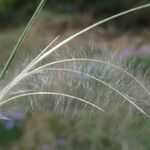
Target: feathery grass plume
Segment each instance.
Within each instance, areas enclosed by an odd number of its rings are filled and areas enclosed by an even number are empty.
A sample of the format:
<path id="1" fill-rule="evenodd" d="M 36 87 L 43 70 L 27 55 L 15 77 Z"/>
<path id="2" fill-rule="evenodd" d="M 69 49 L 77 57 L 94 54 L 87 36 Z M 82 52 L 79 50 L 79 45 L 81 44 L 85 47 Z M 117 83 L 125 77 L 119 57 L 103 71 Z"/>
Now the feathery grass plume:
<path id="1" fill-rule="evenodd" d="M 111 114 L 114 112 L 114 114 L 123 102 L 125 110 L 128 104 L 132 109 L 134 108 L 142 113 L 149 118 L 150 94 L 149 88 L 145 86 L 143 82 L 137 77 L 121 66 L 117 64 L 113 63 L 107 60 L 98 60 L 85 57 L 86 58 L 74 58 L 72 53 L 72 58 L 69 59 L 59 60 L 38 66 L 39 62 L 41 62 L 47 57 L 53 53 L 61 47 L 80 35 L 95 27 L 99 25 L 107 22 L 111 20 L 124 15 L 144 8 L 150 7 L 150 4 L 146 4 L 123 12 L 113 16 L 109 17 L 90 26 L 74 34 L 68 38 L 58 44 L 52 48 L 49 48 L 57 38 L 53 41 L 37 56 L 9 83 L 1 89 L 0 94 L 0 106 L 2 111 L 4 105 L 9 105 L 8 103 L 12 104 L 14 102 L 16 108 L 20 106 L 25 107 L 25 105 L 31 105 L 32 109 L 34 104 L 37 105 L 42 105 L 43 100 L 49 99 L 53 101 L 49 105 L 55 109 L 62 108 L 67 111 L 70 109 L 74 109 L 74 111 L 82 111 L 88 105 L 96 108 L 101 111 L 105 111 Z M 27 32 L 30 28 L 27 27 L 27 29 L 21 38 L 21 42 L 17 45 L 17 49 L 19 48 Z M 76 100 L 83 103 L 85 107 L 76 104 Z M 31 96 L 36 96 L 34 95 L 38 95 L 37 100 L 32 100 Z M 55 98 L 56 95 L 61 97 L 60 100 L 64 103 L 58 102 L 60 98 Z M 14 50 L 12 54 L 14 56 L 16 50 Z M 30 102 L 25 101 L 29 97 Z M 68 98 L 70 98 L 72 102 L 68 102 Z M 10 64 L 12 57 L 7 64 Z M 55 97 L 50 97 L 47 95 L 52 95 Z M 4 67 L 4 71 L 8 68 Z M 44 1 L 41 1 L 42 6 Z M 42 102 L 38 103 L 40 99 Z M 22 100 L 19 102 L 16 100 Z"/>

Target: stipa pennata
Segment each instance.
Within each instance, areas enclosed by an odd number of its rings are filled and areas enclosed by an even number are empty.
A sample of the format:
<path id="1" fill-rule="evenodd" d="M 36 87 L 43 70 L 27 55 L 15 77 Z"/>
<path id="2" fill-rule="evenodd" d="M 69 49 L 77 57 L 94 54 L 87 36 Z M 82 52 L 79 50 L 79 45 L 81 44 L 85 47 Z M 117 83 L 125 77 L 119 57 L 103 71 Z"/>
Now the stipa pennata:
<path id="1" fill-rule="evenodd" d="M 149 100 L 150 94 L 149 89 L 139 77 L 135 75 L 127 69 L 116 63 L 110 60 L 102 59 L 98 60 L 91 57 L 87 58 L 86 51 L 84 57 L 80 57 L 76 58 L 73 53 L 71 58 L 65 58 L 57 60 L 57 58 L 53 61 L 45 64 L 41 63 L 45 59 L 52 54 L 61 47 L 80 35 L 97 26 L 104 23 L 116 18 L 124 15 L 150 6 L 150 4 L 146 4 L 123 12 L 113 16 L 109 17 L 90 26 L 74 34 L 68 38 L 59 43 L 55 46 L 51 48 L 52 44 L 56 41 L 58 37 L 53 41 L 45 48 L 28 64 L 24 68 L 20 73 L 14 77 L 11 81 L 1 88 L 0 95 L 0 102 L 1 112 L 8 104 L 10 108 L 12 102 L 17 109 L 26 110 L 26 106 L 33 109 L 37 106 L 43 107 L 49 107 L 55 110 L 67 113 L 70 111 L 74 113 L 82 112 L 87 108 L 91 111 L 99 110 L 102 112 L 107 112 L 111 114 L 114 112 L 114 114 L 119 111 L 118 109 L 122 104 L 126 105 L 125 109 L 127 109 L 127 106 L 132 110 L 133 108 L 137 110 L 149 118 L 149 107 L 150 103 Z M 43 5 L 44 5 L 45 1 L 43 0 L 40 4 L 16 46 L 12 54 L 1 73 L 1 79 L 7 69 L 7 68 L 30 28 L 32 24 Z M 44 101 L 50 101 L 45 103 Z"/>

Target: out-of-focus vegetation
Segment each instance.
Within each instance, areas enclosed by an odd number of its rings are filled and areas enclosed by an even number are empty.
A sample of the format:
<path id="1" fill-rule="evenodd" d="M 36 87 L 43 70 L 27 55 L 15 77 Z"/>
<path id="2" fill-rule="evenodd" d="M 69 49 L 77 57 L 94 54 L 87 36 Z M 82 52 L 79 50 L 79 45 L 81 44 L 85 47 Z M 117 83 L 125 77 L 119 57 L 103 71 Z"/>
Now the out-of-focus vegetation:
<path id="1" fill-rule="evenodd" d="M 23 24 L 25 19 L 26 21 L 26 18 L 30 18 L 29 17 L 33 12 L 37 5 L 32 2 L 34 1 L 26 0 L 0 0 L 0 26 L 3 27 L 8 26 L 9 24 L 9 27 L 11 22 L 11 25 L 22 22 Z"/>
<path id="2" fill-rule="evenodd" d="M 95 17 L 101 17 L 115 14 L 116 13 L 123 11 L 138 5 L 145 4 L 149 2 L 149 0 L 140 1 L 132 0 L 134 1 L 126 0 L 121 1 L 119 0 L 75 0 L 77 1 L 71 0 L 47 0 L 46 8 L 47 8 L 52 11 L 62 12 L 71 13 L 78 13 L 82 12 L 91 14 Z M 0 0 L 0 26 L 4 26 L 14 22 L 19 23 L 17 22 L 21 23 L 29 17 L 35 9 L 39 1 L 40 0 L 29 1 L 31 0 L 21 0 L 23 1 L 17 0 Z M 138 23 L 143 25 L 149 24 L 149 17 L 148 13 L 150 12 L 149 10 L 143 10 L 142 12 L 138 12 L 127 17 L 125 17 L 124 21 L 120 23 L 122 24 L 126 24 L 127 25 L 126 21 L 130 21 L 130 25 L 135 25 Z"/>
<path id="3" fill-rule="evenodd" d="M 0 146 L 1 148 L 6 145 L 8 145 L 13 142 L 17 140 L 22 134 L 22 129 L 20 125 L 18 125 L 19 123 L 12 121 L 8 121 L 4 122 L 6 121 L 1 121 L 0 124 Z"/>
<path id="4" fill-rule="evenodd" d="M 150 57 L 149 56 L 147 57 L 142 57 L 139 56 L 135 57 L 131 57 L 126 60 L 126 63 L 128 67 L 129 65 L 131 69 L 135 71 L 139 70 L 143 72 L 143 74 L 150 71 Z"/>
<path id="5" fill-rule="evenodd" d="M 49 149 L 57 150 L 61 149 L 66 150 L 84 150 L 82 149 L 95 150 L 99 149 L 108 150 L 119 150 L 123 148 L 128 143 L 130 148 L 136 148 L 136 150 L 147 150 L 150 148 L 148 131 L 149 129 L 149 120 L 140 117 L 135 117 L 134 122 L 127 124 L 118 124 L 117 120 L 110 117 L 103 117 L 98 114 L 90 118 L 86 115 L 82 115 L 78 118 L 74 119 L 71 117 L 58 114 L 57 115 L 51 112 L 44 112 L 46 113 L 35 114 L 30 117 L 25 121 L 23 127 L 22 125 L 18 126 L 19 122 L 14 122 L 12 126 L 12 121 L 6 121 L 4 125 L 0 124 L 0 148 L 5 150 L 10 149 L 14 150 L 18 149 L 31 150 L 35 149 L 40 150 L 51 150 Z"/>
<path id="6" fill-rule="evenodd" d="M 128 9 L 133 6 L 142 4 L 150 2 L 147 0 L 143 0 L 142 2 L 134 0 L 130 1 L 131 0 L 122 0 L 124 1 L 116 0 L 92 0 L 94 1 L 88 0 L 75 0 L 77 1 L 71 0 L 47 0 L 47 7 L 53 7 L 53 9 L 57 9 L 63 11 L 71 10 L 78 11 L 76 10 L 83 11 L 90 11 L 94 12 L 98 11 L 106 13 L 116 13 L 123 10 L 124 9 Z M 30 0 L 21 0 L 23 1 L 17 0 L 0 0 L 0 10 L 6 12 L 6 10 L 9 11 L 17 9 L 20 9 L 20 7 L 25 7 L 25 6 L 30 4 L 34 2 L 35 5 L 40 0 L 35 0 L 31 2 Z"/>

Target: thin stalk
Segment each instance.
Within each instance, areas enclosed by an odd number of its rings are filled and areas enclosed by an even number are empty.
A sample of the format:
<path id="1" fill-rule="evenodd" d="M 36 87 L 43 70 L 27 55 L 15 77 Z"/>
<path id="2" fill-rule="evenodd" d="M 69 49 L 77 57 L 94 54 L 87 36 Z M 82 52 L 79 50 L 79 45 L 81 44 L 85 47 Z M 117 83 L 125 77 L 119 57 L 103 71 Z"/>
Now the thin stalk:
<path id="1" fill-rule="evenodd" d="M 31 27 L 37 18 L 43 7 L 46 1 L 47 0 L 41 0 L 41 1 L 36 10 L 31 18 L 22 34 L 19 39 L 17 43 L 12 51 L 12 52 L 6 63 L 3 68 L 1 72 L 0 73 L 0 80 L 2 79 L 11 63 L 16 53 L 19 49 L 21 46 L 23 42 Z"/>
<path id="2" fill-rule="evenodd" d="M 36 92 L 32 93 L 29 93 L 23 94 L 16 96 L 13 97 L 2 102 L 0 102 L 0 106 L 4 105 L 4 104 L 9 102 L 13 100 L 15 100 L 19 98 L 25 97 L 26 96 L 41 95 L 53 95 L 67 97 L 73 99 L 75 99 L 79 101 L 89 105 L 97 109 L 102 112 L 104 112 L 104 110 L 98 106 L 84 99 L 74 96 L 62 93 L 50 92 Z"/>

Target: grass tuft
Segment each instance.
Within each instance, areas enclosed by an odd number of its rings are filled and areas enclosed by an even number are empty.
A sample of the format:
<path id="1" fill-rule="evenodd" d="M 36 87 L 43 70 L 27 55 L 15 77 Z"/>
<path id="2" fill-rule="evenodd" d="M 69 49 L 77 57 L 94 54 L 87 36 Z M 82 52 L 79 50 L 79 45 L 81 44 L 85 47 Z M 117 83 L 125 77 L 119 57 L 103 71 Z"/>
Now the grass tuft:
<path id="1" fill-rule="evenodd" d="M 130 104 L 139 111 L 147 117 L 150 118 L 149 113 L 147 107 L 149 107 L 149 101 L 150 94 L 149 89 L 136 77 L 131 73 L 120 66 L 115 64 L 108 61 L 99 60 L 87 58 L 79 58 L 60 60 L 48 63 L 43 65 L 39 65 L 39 63 L 46 59 L 49 56 L 61 47 L 82 34 L 92 29 L 97 26 L 117 18 L 135 11 L 150 7 L 150 3 L 119 13 L 113 16 L 109 17 L 90 26 L 78 32 L 67 38 L 52 48 L 49 47 L 56 41 L 58 37 L 53 41 L 22 70 L 17 76 L 0 91 L 0 107 L 9 102 L 13 100 L 18 99 L 25 96 L 40 95 L 57 95 L 75 99 L 84 103 L 92 106 L 100 110 L 100 111 L 104 111 L 103 107 L 108 106 L 115 100 L 119 103 L 120 99 Z M 38 15 L 43 6 L 44 6 L 45 0 L 42 0 L 19 40 L 12 52 L 11 55 L 3 69 L 0 76 L 1 80 L 15 55 L 17 51 L 20 47 L 27 34 Z M 51 67 L 51 65 L 58 65 L 69 62 L 70 63 L 69 70 L 65 65 L 64 67 L 48 68 L 46 67 Z M 56 83 L 53 82 L 49 75 L 56 78 Z M 78 64 L 79 61 L 87 62 L 85 66 L 81 63 Z M 42 72 L 42 76 L 39 80 L 39 72 Z M 56 89 L 56 87 L 60 88 L 62 83 L 63 82 L 62 89 Z M 47 75 L 48 82 L 43 78 Z M 83 94 L 81 91 L 86 91 L 87 88 L 88 92 Z M 34 85 L 29 83 L 33 81 L 35 81 Z M 94 72 L 95 68 L 98 68 L 96 73 Z M 45 84 L 49 83 L 46 88 Z M 75 62 L 72 66 L 71 62 Z M 22 92 L 15 92 L 20 90 Z M 67 90 L 64 92 L 65 87 Z M 93 88 L 90 88 L 91 84 Z M 57 106 L 57 100 L 55 104 Z M 88 100 L 85 98 L 88 97 Z M 146 111 L 144 110 L 146 107 Z M 99 65 L 96 64 L 99 63 Z M 72 76 L 69 75 L 72 74 Z"/>

